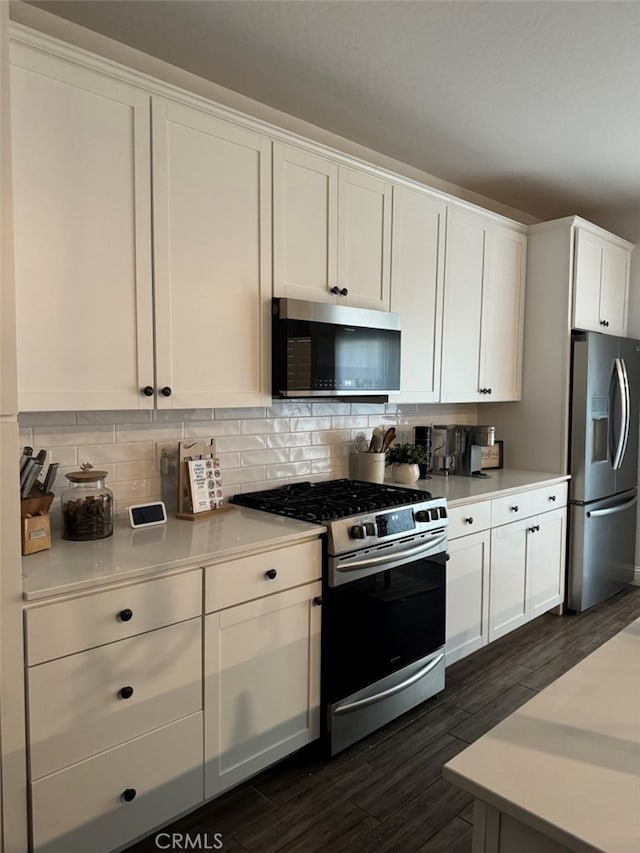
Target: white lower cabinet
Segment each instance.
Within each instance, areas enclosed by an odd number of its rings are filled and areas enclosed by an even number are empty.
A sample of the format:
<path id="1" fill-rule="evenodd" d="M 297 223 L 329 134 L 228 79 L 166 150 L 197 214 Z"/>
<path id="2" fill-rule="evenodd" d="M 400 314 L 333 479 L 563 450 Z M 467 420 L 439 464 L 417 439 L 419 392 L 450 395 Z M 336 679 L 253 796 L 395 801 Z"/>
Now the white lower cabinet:
<path id="1" fill-rule="evenodd" d="M 319 736 L 321 588 L 320 581 L 271 595 L 205 616 L 205 798 L 214 796 L 313 740 Z"/>
<path id="2" fill-rule="evenodd" d="M 26 675 L 29 760 L 28 776 L 31 805 L 31 849 L 39 853 L 108 853 L 203 802 L 202 569 L 197 569 L 155 579 L 72 596 L 27 607 L 25 614 L 26 642 L 30 655 Z"/>
<path id="3" fill-rule="evenodd" d="M 564 592 L 566 508 L 559 508 L 543 514 L 533 516 L 492 529 L 491 538 L 491 567 L 489 641 L 494 640 L 563 602 Z"/>
<path id="4" fill-rule="evenodd" d="M 448 546 L 450 558 L 447 565 L 446 647 L 446 664 L 451 664 L 488 643 L 490 534 L 488 530 L 450 540 Z"/>
<path id="5" fill-rule="evenodd" d="M 446 655 L 448 665 L 563 603 L 566 550 L 566 517 L 567 483 L 560 483 L 478 502 L 454 506 L 449 511 L 449 531 L 447 579 Z"/>
<path id="6" fill-rule="evenodd" d="M 194 714 L 40 779 L 31 784 L 32 832 L 32 846 L 35 851 L 49 853 L 108 853 L 200 803 L 203 795 L 202 742 L 202 711 Z"/>

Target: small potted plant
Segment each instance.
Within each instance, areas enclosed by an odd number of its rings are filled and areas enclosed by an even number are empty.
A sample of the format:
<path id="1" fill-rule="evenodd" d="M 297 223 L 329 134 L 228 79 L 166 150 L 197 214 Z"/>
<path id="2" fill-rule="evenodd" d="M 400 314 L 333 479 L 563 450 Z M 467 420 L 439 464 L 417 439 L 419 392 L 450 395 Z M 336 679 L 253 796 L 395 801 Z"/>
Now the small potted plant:
<path id="1" fill-rule="evenodd" d="M 406 443 L 393 446 L 387 452 L 386 459 L 387 465 L 391 465 L 392 469 L 392 476 L 395 481 L 399 483 L 411 483 L 417 481 L 420 475 L 420 465 L 429 463 L 429 449 L 420 445 Z"/>

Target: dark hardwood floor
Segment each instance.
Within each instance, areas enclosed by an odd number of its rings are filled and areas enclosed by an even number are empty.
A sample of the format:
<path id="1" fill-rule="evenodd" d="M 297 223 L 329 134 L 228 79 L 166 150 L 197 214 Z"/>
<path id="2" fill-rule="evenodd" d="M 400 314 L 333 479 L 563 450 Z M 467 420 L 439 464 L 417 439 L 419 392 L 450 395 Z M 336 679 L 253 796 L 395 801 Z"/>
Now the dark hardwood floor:
<path id="1" fill-rule="evenodd" d="M 470 853 L 473 811 L 471 797 L 442 778 L 441 769 L 443 764 L 640 615 L 640 587 L 632 587 L 581 615 L 558 617 L 548 613 L 446 669 L 445 691 L 332 759 L 323 759 L 314 744 L 162 830 L 189 834 L 191 842 L 200 833 L 200 849 L 222 843 L 222 850 L 252 853 L 382 853 Z M 128 853 L 148 853 L 159 849 L 155 833 L 130 848 Z"/>

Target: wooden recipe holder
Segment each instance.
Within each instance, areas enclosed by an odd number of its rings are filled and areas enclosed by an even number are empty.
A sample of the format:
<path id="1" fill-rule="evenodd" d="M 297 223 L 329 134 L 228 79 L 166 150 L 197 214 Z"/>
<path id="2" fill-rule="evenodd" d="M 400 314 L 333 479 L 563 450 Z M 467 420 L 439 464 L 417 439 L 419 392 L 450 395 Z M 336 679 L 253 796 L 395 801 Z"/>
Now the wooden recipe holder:
<path id="1" fill-rule="evenodd" d="M 203 520 L 234 509 L 231 505 L 224 504 L 220 507 L 195 513 L 190 511 L 192 507 L 188 462 L 195 459 L 215 459 L 215 438 L 206 441 L 179 441 L 178 478 L 178 510 L 175 517 L 179 519 L 194 521 Z"/>

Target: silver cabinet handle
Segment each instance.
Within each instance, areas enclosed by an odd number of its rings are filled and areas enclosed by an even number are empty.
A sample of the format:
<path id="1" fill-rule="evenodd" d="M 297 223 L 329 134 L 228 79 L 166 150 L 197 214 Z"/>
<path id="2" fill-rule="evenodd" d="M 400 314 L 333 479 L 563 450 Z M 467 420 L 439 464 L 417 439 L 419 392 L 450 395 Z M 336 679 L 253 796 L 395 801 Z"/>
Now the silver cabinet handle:
<path id="1" fill-rule="evenodd" d="M 424 667 L 399 684 L 382 691 L 376 694 L 335 708 L 334 712 L 336 716 L 349 713 L 376 703 L 396 694 L 412 685 L 421 679 L 439 664 L 444 659 L 444 652 L 441 652 Z"/>

